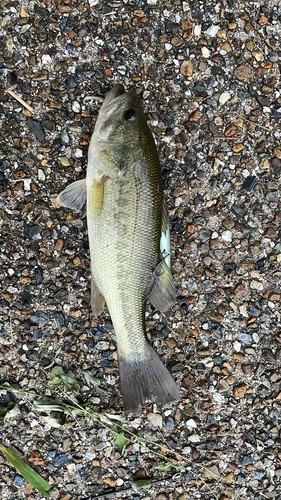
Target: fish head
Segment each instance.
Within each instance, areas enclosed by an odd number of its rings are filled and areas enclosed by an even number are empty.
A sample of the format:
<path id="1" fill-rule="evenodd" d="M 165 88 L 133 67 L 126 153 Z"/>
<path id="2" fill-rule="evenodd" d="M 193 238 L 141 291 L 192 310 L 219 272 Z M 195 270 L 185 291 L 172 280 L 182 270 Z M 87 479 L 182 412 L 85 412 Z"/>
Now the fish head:
<path id="1" fill-rule="evenodd" d="M 140 138 L 140 130 L 143 123 L 147 124 L 137 96 L 134 91 L 125 92 L 123 85 L 118 84 L 107 93 L 99 113 L 94 132 L 95 140 L 94 146 L 98 149 L 116 148 L 125 144 L 130 144 L 139 142 Z"/>

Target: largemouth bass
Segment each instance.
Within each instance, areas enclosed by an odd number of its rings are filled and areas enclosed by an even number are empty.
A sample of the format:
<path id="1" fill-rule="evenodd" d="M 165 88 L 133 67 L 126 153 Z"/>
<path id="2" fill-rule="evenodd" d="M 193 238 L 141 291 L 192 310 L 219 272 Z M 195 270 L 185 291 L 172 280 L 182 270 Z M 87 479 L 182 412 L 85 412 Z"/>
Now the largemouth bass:
<path id="1" fill-rule="evenodd" d="M 86 179 L 77 181 L 67 187 L 58 197 L 58 204 L 73 209 L 79 209 L 87 202 L 87 217 L 91 262 L 91 299 L 93 314 L 98 317 L 106 303 L 111 316 L 117 339 L 118 356 L 121 391 L 125 410 L 134 409 L 148 400 L 163 402 L 179 399 L 178 389 L 172 377 L 147 340 L 145 328 L 145 308 L 147 299 L 162 312 L 168 310 L 175 302 L 175 290 L 170 269 L 170 238 L 167 208 L 164 199 L 160 164 L 155 143 L 136 94 L 132 91 L 126 93 L 122 85 L 117 85 L 105 96 L 89 146 L 87 173 Z"/>

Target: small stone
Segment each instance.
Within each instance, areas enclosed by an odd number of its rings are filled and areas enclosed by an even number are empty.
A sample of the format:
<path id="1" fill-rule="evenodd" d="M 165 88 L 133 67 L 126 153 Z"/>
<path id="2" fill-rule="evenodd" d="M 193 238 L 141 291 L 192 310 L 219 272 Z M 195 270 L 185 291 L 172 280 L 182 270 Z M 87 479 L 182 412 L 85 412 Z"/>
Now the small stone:
<path id="1" fill-rule="evenodd" d="M 207 59 L 208 58 L 211 56 L 211 52 L 207 47 L 203 47 L 201 50 L 202 56 Z"/>
<path id="2" fill-rule="evenodd" d="M 110 342 L 104 341 L 100 341 L 96 344 L 96 348 L 100 350 L 106 350 L 108 349 L 110 344 L 108 343 Z"/>
<path id="3" fill-rule="evenodd" d="M 51 55 L 45 54 L 42 55 L 42 60 L 41 60 L 43 65 L 47 65 L 52 63 L 52 58 L 49 56 Z"/>
<path id="4" fill-rule="evenodd" d="M 193 428 L 197 428 L 197 424 L 196 423 L 193 419 L 189 419 L 186 423 L 186 426 L 189 427 Z"/>
<path id="5" fill-rule="evenodd" d="M 238 336 L 238 340 L 240 340 L 242 342 L 251 342 L 252 340 L 252 336 L 248 334 L 244 333 L 239 333 Z"/>
<path id="6" fill-rule="evenodd" d="M 256 176 L 250 176 L 246 178 L 246 179 L 242 185 L 242 189 L 246 191 L 251 191 L 253 188 L 256 182 L 257 178 Z"/>
<path id="7" fill-rule="evenodd" d="M 235 144 L 232 148 L 233 151 L 238 153 L 239 152 L 243 150 L 244 149 L 244 145 L 240 143 L 241 144 Z"/>
<path id="8" fill-rule="evenodd" d="M 32 322 L 37 324 L 41 327 L 42 327 L 49 321 L 50 317 L 49 313 L 41 311 L 37 311 L 32 314 L 30 318 Z"/>
<path id="9" fill-rule="evenodd" d="M 63 166 L 70 166 L 70 162 L 68 158 L 65 156 L 61 156 L 63 157 L 58 157 L 58 159 Z"/>
<path id="10" fill-rule="evenodd" d="M 220 476 L 219 470 L 217 466 L 215 465 L 208 467 L 205 469 L 204 470 L 204 476 L 207 478 L 214 479 L 218 479 Z"/>
<path id="11" fill-rule="evenodd" d="M 157 427 L 162 428 L 163 424 L 163 420 L 161 415 L 157 413 L 151 413 L 153 412 L 149 413 L 148 412 L 147 417 L 148 419 L 151 424 Z"/>
<path id="12" fill-rule="evenodd" d="M 54 466 L 62 466 L 69 462 L 70 458 L 68 454 L 66 453 L 58 455 L 53 458 L 53 462 Z"/>
<path id="13" fill-rule="evenodd" d="M 198 122 L 201 117 L 204 114 L 199 110 L 194 111 L 191 115 L 190 114 L 189 121 L 194 122 Z"/>
<path id="14" fill-rule="evenodd" d="M 227 231 L 223 231 L 222 235 L 222 239 L 227 242 L 231 242 L 232 240 L 232 232 L 229 230 L 225 230 Z"/>
<path id="15" fill-rule="evenodd" d="M 217 34 L 219 30 L 219 26 L 214 25 L 210 26 L 206 31 L 206 34 L 211 36 L 212 37 L 216 36 L 216 34 Z"/>
<path id="16" fill-rule="evenodd" d="M 253 51 L 252 53 L 253 57 L 257 60 L 255 61 L 262 61 L 264 60 L 264 56 L 263 52 L 259 51 L 261 50 L 255 50 L 257 51 Z"/>
<path id="17" fill-rule="evenodd" d="M 181 63 L 180 71 L 184 76 L 191 77 L 193 73 L 193 63 L 191 61 L 187 60 L 185 61 L 183 61 L 182 65 Z"/>
<path id="18" fill-rule="evenodd" d="M 33 225 L 35 226 L 26 226 L 24 229 L 24 234 L 26 238 L 30 240 L 36 235 L 37 235 L 39 227 L 38 225 Z"/>
<path id="19" fill-rule="evenodd" d="M 178 47 L 182 45 L 183 43 L 183 39 L 181 37 L 177 36 L 173 36 L 171 39 L 171 44 L 176 47 Z"/>
<path id="20" fill-rule="evenodd" d="M 235 477 L 233 472 L 228 473 L 224 478 L 224 481 L 229 484 L 234 483 L 235 481 Z"/>
<path id="21" fill-rule="evenodd" d="M 227 217 L 223 222 L 224 227 L 225 227 L 230 230 L 231 229 L 234 227 L 235 223 L 235 222 L 231 217 Z"/>
<path id="22" fill-rule="evenodd" d="M 77 83 L 75 79 L 71 74 L 69 77 L 67 77 L 65 81 L 66 85 L 69 89 L 73 89 L 77 87 Z"/>
<path id="23" fill-rule="evenodd" d="M 58 239 L 56 243 L 55 248 L 57 251 L 61 251 L 63 247 L 64 243 L 64 240 L 62 239 Z"/>
<path id="24" fill-rule="evenodd" d="M 27 126 L 30 132 L 41 142 L 43 142 L 45 138 L 45 134 L 43 129 L 41 123 L 30 118 L 28 118 L 27 121 Z"/>
<path id="25" fill-rule="evenodd" d="M 247 64 L 243 64 L 235 68 L 234 73 L 235 77 L 239 80 L 243 82 L 250 83 L 250 82 L 252 78 L 252 67 Z"/>
<path id="26" fill-rule="evenodd" d="M 233 124 L 230 125 L 225 129 L 224 134 L 226 137 L 231 137 L 237 133 L 237 127 Z"/>
<path id="27" fill-rule="evenodd" d="M 57 323 L 62 326 L 65 324 L 65 319 L 64 314 L 60 311 L 54 313 L 54 318 Z"/>
<path id="28" fill-rule="evenodd" d="M 19 475 L 15 475 L 14 480 L 13 478 L 13 483 L 14 485 L 20 487 L 18 486 L 22 486 L 25 481 L 24 477 L 23 477 Z"/>
<path id="29" fill-rule="evenodd" d="M 274 292 L 270 293 L 268 298 L 269 298 L 270 301 L 279 301 L 280 299 L 280 294 L 278 294 Z"/>
<path id="30" fill-rule="evenodd" d="M 73 258 L 73 262 L 75 266 L 81 265 L 81 260 L 79 256 L 77 256 Z"/>
<path id="31" fill-rule="evenodd" d="M 255 280 L 252 280 L 250 283 L 250 288 L 255 290 L 262 291 L 263 289 L 263 283 L 259 281 Z"/>
<path id="32" fill-rule="evenodd" d="M 238 398 L 244 398 L 247 388 L 246 384 L 243 383 L 239 385 L 234 387 L 233 390 L 234 396 Z"/>
<path id="33" fill-rule="evenodd" d="M 219 99 L 219 103 L 223 105 L 224 104 L 229 100 L 231 96 L 229 92 L 224 92 L 220 95 Z"/>

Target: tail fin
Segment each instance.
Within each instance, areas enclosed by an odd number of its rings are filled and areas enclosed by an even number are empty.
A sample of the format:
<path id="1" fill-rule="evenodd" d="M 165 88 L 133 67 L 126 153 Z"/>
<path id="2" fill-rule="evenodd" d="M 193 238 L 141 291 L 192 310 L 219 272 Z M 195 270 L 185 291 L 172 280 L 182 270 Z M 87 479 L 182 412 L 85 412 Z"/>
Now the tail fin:
<path id="1" fill-rule="evenodd" d="M 119 360 L 120 382 L 124 408 L 125 411 L 136 409 L 139 405 L 143 405 L 148 401 L 155 401 L 165 403 L 174 400 L 180 399 L 180 395 L 175 382 L 167 369 L 163 364 L 151 346 L 148 344 L 148 348 L 145 357 L 140 359 L 136 358 L 127 358 L 123 355 L 119 355 Z"/>

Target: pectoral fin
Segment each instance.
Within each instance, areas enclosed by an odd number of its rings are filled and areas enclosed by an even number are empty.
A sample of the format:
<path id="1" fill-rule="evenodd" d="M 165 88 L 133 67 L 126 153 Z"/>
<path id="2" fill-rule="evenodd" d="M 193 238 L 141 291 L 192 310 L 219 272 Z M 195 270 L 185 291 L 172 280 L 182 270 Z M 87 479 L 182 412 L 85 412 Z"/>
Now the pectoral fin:
<path id="1" fill-rule="evenodd" d="M 164 259 L 157 266 L 153 273 L 152 284 L 151 290 L 148 296 L 148 299 L 152 304 L 155 307 L 161 312 L 166 312 L 175 304 L 176 300 L 176 293 L 171 272 L 171 271 Z"/>
<path id="2" fill-rule="evenodd" d="M 58 203 L 63 206 L 72 209 L 81 209 L 85 203 L 87 194 L 86 189 L 86 179 L 82 179 L 75 182 L 69 185 L 58 195 L 57 200 Z"/>
<path id="3" fill-rule="evenodd" d="M 89 194 L 89 204 L 90 210 L 92 210 L 94 215 L 98 215 L 100 214 L 102 209 L 106 186 L 106 180 L 109 178 L 105 175 L 104 175 L 99 179 L 101 180 L 94 180 L 91 188 Z"/>
<path id="4" fill-rule="evenodd" d="M 92 310 L 94 317 L 95 317 L 99 316 L 103 309 L 105 302 L 104 296 L 101 293 L 97 285 L 94 275 L 92 271 L 91 282 L 91 304 Z"/>
<path id="5" fill-rule="evenodd" d="M 170 251 L 171 253 L 170 242 L 170 237 L 169 218 L 167 206 L 165 200 L 163 200 L 162 222 L 161 230 L 160 249 L 160 253 L 163 257 L 168 267 L 170 268 L 171 266 Z"/>

